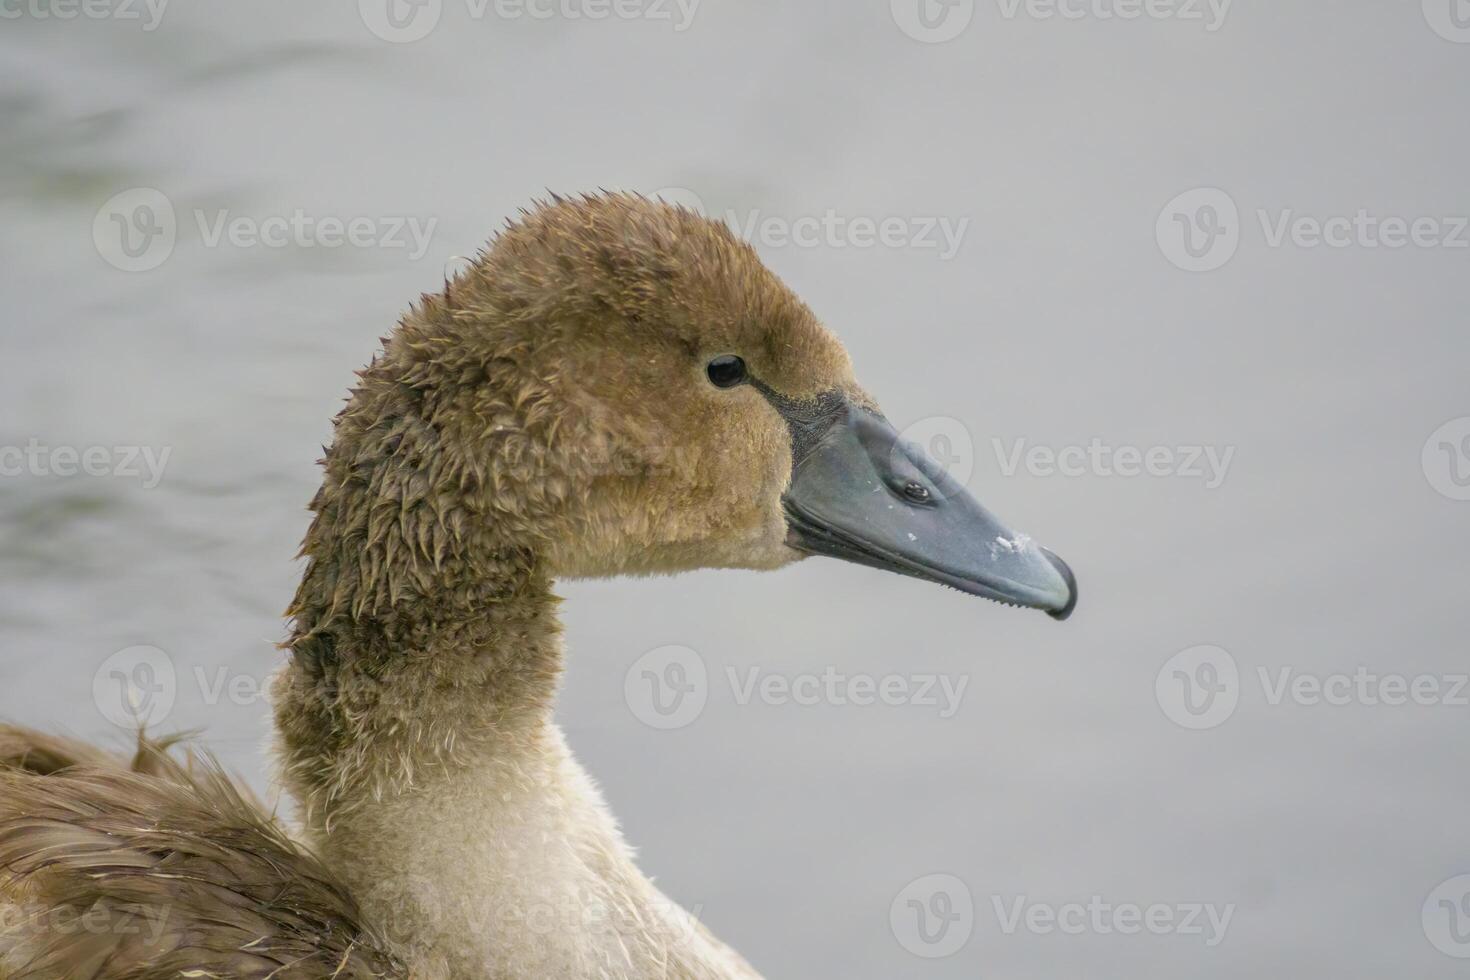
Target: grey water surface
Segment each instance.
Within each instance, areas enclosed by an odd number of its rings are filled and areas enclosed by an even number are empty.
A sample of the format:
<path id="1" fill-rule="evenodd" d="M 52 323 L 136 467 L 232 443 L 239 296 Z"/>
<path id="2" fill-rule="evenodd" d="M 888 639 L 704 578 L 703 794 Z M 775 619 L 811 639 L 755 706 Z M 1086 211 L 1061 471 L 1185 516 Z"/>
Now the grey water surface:
<path id="1" fill-rule="evenodd" d="M 350 382 L 403 309 L 535 196 L 608 187 L 662 192 L 732 221 L 850 347 L 863 384 L 1001 516 L 1068 558 L 1082 582 L 1080 609 L 1064 624 L 893 575 L 817 558 L 777 573 L 708 572 L 671 579 L 564 584 L 569 664 L 558 715 L 652 876 L 771 978 L 1332 978 L 1459 978 L 1470 955 L 1470 712 L 1466 546 L 1470 541 L 1470 179 L 1470 6 L 1461 0 L 1334 3 L 940 0 L 428 2 L 101 3 L 86 17 L 61 0 L 0 3 L 0 718 L 122 745 L 117 685 L 172 683 L 162 730 L 196 729 L 225 762 L 266 791 L 264 683 L 275 665 L 322 443 Z M 689 648 L 704 669 L 704 708 L 675 728 L 652 727 L 638 690 L 640 658 L 668 646 Z M 357 245 L 324 243 L 359 218 Z"/>

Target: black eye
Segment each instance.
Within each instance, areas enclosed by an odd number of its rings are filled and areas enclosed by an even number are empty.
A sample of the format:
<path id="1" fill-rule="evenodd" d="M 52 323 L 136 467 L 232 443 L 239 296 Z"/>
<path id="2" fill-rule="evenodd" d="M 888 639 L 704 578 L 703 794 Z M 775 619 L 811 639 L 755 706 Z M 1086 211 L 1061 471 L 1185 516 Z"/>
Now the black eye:
<path id="1" fill-rule="evenodd" d="M 706 373 L 711 383 L 720 388 L 731 388 L 745 381 L 747 376 L 747 371 L 745 363 L 739 356 L 731 355 L 724 355 L 714 359 L 707 364 Z"/>

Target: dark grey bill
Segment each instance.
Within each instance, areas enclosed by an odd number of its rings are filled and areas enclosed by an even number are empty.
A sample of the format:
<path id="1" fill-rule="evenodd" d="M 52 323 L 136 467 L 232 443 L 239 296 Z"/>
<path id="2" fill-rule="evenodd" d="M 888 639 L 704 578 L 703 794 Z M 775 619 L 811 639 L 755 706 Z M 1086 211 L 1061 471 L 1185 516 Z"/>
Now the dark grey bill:
<path id="1" fill-rule="evenodd" d="M 817 417 L 799 420 L 788 415 L 797 446 L 791 485 L 784 498 L 791 545 L 802 551 L 839 558 L 935 582 L 1004 603 L 1045 610 L 1056 619 L 1067 619 L 1077 604 L 1077 584 L 1072 571 L 1058 556 L 1005 526 L 920 447 L 900 437 L 886 418 L 831 396 Z"/>

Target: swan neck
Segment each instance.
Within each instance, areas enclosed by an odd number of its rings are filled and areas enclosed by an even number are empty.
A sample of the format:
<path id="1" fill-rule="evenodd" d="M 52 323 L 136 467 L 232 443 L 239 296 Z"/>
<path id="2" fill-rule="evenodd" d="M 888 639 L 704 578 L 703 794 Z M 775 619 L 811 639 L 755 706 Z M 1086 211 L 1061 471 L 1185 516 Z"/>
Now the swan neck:
<path id="1" fill-rule="evenodd" d="M 438 591 L 401 594 L 393 604 L 354 611 L 325 603 L 298 605 L 287 646 L 292 656 L 274 682 L 277 757 L 285 783 L 302 805 L 308 821 L 328 825 L 337 815 L 386 798 L 413 792 L 422 782 L 480 766 L 485 758 L 512 759 L 535 752 L 549 722 L 561 670 L 561 626 L 551 580 L 527 553 L 505 559 L 494 576 L 481 573 L 473 582 L 445 567 Z"/>

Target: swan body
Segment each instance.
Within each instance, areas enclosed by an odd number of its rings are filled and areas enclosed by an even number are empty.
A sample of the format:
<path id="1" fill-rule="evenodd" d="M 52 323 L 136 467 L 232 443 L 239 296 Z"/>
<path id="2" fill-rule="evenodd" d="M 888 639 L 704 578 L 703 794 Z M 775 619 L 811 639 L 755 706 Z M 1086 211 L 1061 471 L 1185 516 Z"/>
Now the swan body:
<path id="1" fill-rule="evenodd" d="M 300 826 L 290 835 L 207 762 L 145 745 L 132 765 L 93 749 L 12 727 L 0 734 L 0 898 L 12 908 L 0 937 L 0 977 L 234 977 L 595 978 L 732 980 L 758 974 L 640 874 L 612 816 L 550 717 L 564 657 L 554 579 L 672 573 L 703 567 L 776 568 L 815 553 L 844 558 L 1065 617 L 1076 603 L 1075 580 L 1058 558 L 1002 525 L 918 449 L 900 440 L 854 377 L 845 349 L 726 226 L 634 195 L 606 194 L 539 204 L 506 229 L 464 273 L 412 307 L 360 378 L 337 422 L 302 552 L 306 562 L 272 695 L 281 781 L 300 806 Z M 78 939 L 53 927 L 61 911 L 139 923 L 130 934 Z"/>

